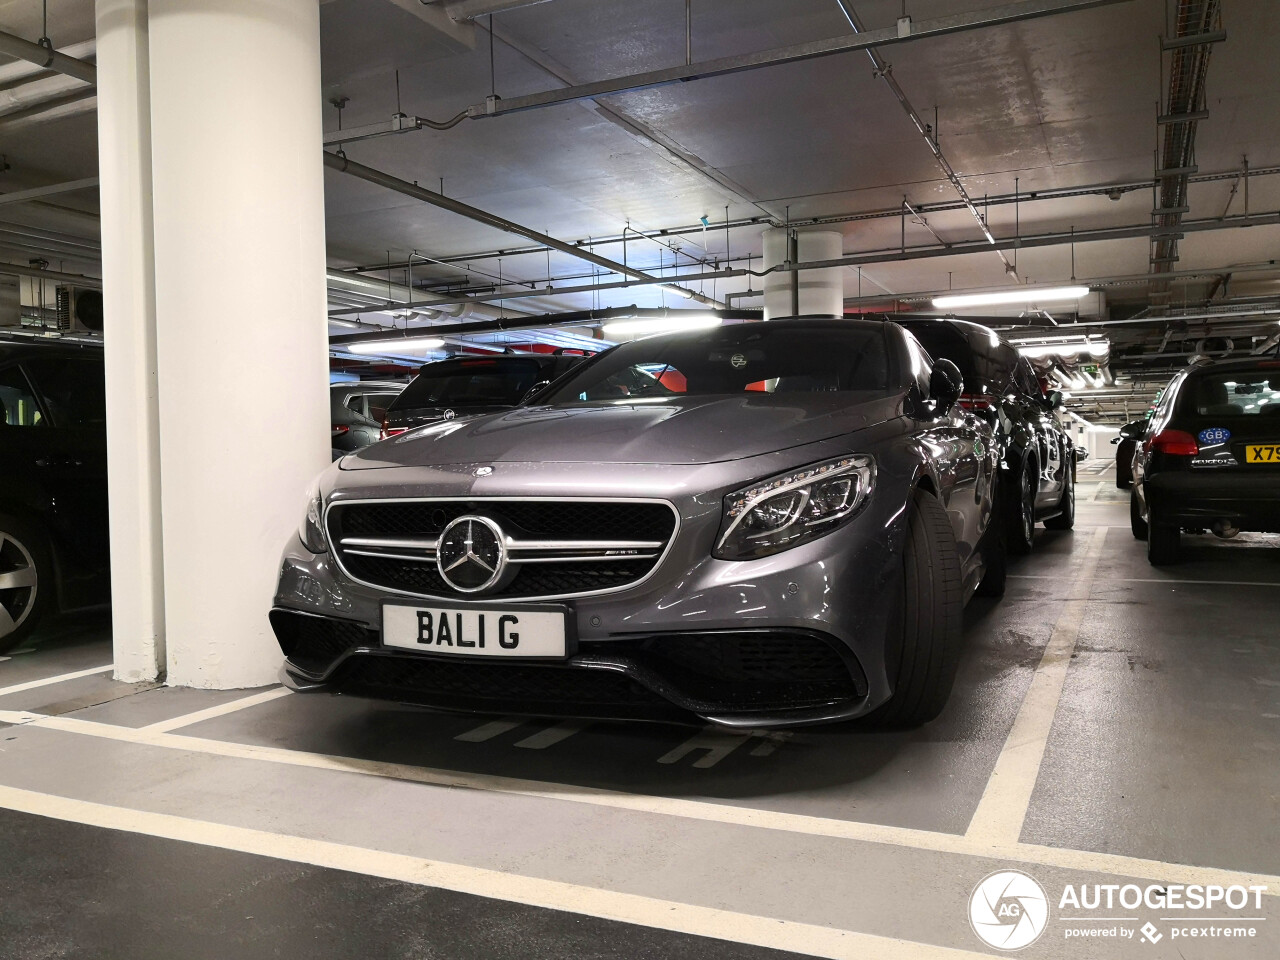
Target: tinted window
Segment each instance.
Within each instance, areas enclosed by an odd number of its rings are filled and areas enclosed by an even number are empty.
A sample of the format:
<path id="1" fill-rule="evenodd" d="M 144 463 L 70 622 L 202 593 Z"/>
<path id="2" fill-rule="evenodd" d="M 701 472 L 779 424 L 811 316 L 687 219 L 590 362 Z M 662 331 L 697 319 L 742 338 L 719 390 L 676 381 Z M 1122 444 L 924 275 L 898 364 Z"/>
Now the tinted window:
<path id="1" fill-rule="evenodd" d="M 1181 411 L 1203 416 L 1257 416 L 1280 417 L 1280 370 L 1270 371 L 1245 371 L 1206 373 L 1192 379 L 1184 386 Z"/>
<path id="2" fill-rule="evenodd" d="M 105 424 L 105 402 L 104 367 L 100 360 L 76 357 L 50 357 L 23 361 L 23 367 L 41 394 L 54 426 L 67 427 Z"/>
<path id="3" fill-rule="evenodd" d="M 1020 358 L 1014 370 L 1014 384 L 1020 393 L 1035 398 L 1043 396 L 1043 391 L 1038 377 L 1028 361 L 1024 358 Z"/>
<path id="4" fill-rule="evenodd" d="M 398 410 L 431 407 L 506 405 L 512 406 L 518 403 L 540 378 L 541 364 L 534 360 L 519 360 L 503 359 L 450 362 L 427 366 L 388 408 Z"/>
<path id="5" fill-rule="evenodd" d="M 905 328 L 919 341 L 932 359 L 950 359 L 959 369 L 964 380 L 965 391 L 969 393 L 984 393 L 983 378 L 977 366 L 973 352 L 967 340 L 956 328 L 944 322 L 904 323 Z"/>
<path id="6" fill-rule="evenodd" d="M 654 337 L 622 345 L 569 377 L 554 393 L 540 402 L 554 403 L 627 398 L 658 398 L 681 394 L 698 395 L 732 394 L 747 391 L 775 394 L 840 392 L 865 390 L 883 392 L 888 389 L 890 365 L 883 328 L 852 326 L 847 330 L 763 324 L 742 324 L 704 332 Z"/>
<path id="7" fill-rule="evenodd" d="M 17 365 L 0 371 L 0 422 L 10 426 L 39 426 L 44 424 L 43 415 L 26 379 Z"/>
<path id="8" fill-rule="evenodd" d="M 367 415 L 371 418 L 379 422 L 384 419 L 387 409 L 398 394 L 390 393 L 392 394 L 373 394 L 366 397 L 368 406 L 367 411 Z"/>

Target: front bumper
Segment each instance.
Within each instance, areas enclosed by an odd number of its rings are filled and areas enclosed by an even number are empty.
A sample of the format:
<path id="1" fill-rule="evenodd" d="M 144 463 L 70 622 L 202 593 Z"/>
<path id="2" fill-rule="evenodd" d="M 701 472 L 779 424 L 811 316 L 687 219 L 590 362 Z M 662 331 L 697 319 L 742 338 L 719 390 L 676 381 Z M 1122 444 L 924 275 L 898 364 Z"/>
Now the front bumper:
<path id="1" fill-rule="evenodd" d="M 876 492 L 846 525 L 813 541 L 755 561 L 722 561 L 710 555 L 721 523 L 723 481 L 694 476 L 683 488 L 716 492 L 673 497 L 671 469 L 630 465 L 624 481 L 630 495 L 669 500 L 681 515 L 678 533 L 658 567 L 645 579 L 615 592 L 554 601 L 569 608 L 576 648 L 566 661 L 533 663 L 422 653 L 381 645 L 382 604 L 466 607 L 466 600 L 418 600 L 352 581 L 337 568 L 331 555 L 310 553 L 295 538 L 285 552 L 271 620 L 286 656 L 285 681 L 296 689 L 327 689 L 456 710 L 527 715 L 705 721 L 732 726 L 800 725 L 855 717 L 873 710 L 891 695 L 885 643 L 900 584 L 904 510 L 892 492 L 900 486 L 893 463 L 882 457 Z M 365 497 L 412 497 L 393 477 L 373 473 Z M 433 476 L 430 493 L 456 497 L 445 476 Z M 301 642 L 290 632 L 307 623 L 318 639 Z M 521 489 L 487 489 L 481 496 L 519 496 Z M 536 491 L 543 496 L 561 494 L 547 485 Z M 769 464 L 758 475 L 778 472 Z M 552 464 L 537 477 L 544 482 Z"/>
<path id="2" fill-rule="evenodd" d="M 1210 526 L 1215 520 L 1227 520 L 1243 531 L 1280 533 L 1280 475 L 1271 470 L 1246 473 L 1189 469 L 1177 471 L 1160 471 L 1142 480 L 1141 493 L 1149 511 L 1154 509 L 1157 522 L 1197 528 Z"/>

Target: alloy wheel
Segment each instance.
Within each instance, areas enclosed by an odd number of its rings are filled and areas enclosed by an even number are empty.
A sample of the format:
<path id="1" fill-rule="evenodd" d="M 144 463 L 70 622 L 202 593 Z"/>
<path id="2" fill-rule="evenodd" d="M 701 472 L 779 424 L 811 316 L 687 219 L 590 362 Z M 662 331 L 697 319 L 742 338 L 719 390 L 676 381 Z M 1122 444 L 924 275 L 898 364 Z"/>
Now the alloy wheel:
<path id="1" fill-rule="evenodd" d="M 29 549 L 11 534 L 0 531 L 0 641 L 11 635 L 21 627 L 35 608 L 39 586 L 37 568 Z"/>

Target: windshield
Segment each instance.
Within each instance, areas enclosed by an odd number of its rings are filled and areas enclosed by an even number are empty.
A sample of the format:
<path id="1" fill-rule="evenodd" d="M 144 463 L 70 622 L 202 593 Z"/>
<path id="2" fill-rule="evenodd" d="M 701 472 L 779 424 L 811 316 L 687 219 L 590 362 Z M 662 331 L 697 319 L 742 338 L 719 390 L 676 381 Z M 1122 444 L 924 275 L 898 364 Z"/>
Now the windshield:
<path id="1" fill-rule="evenodd" d="M 1200 374 L 1188 386 L 1184 411 L 1202 416 L 1242 416 L 1257 415 L 1280 418 L 1280 370 L 1260 371 L 1239 370 Z"/>
<path id="2" fill-rule="evenodd" d="M 451 361 L 427 365 L 390 406 L 390 411 L 430 407 L 483 406 L 516 406 L 539 378 L 541 366 L 537 361 L 504 358 Z"/>
<path id="3" fill-rule="evenodd" d="M 620 346 L 581 368 L 541 402 L 550 404 L 605 400 L 736 394 L 746 391 L 768 394 L 823 393 L 855 391 L 887 391 L 889 380 L 889 362 L 883 328 L 850 324 L 848 329 L 780 324 L 749 323 L 692 334 L 686 333 L 653 337 Z"/>

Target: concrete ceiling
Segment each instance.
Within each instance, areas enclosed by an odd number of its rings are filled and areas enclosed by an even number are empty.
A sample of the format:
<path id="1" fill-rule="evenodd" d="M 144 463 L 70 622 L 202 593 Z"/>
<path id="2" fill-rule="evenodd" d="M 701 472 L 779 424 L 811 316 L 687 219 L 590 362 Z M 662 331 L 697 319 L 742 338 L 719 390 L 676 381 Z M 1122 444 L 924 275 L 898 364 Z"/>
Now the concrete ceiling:
<path id="1" fill-rule="evenodd" d="M 670 239 L 682 253 L 639 238 L 627 243 L 627 262 L 650 271 L 696 268 L 695 259 L 760 267 L 762 223 L 725 232 L 714 227 L 725 220 L 808 220 L 953 201 L 957 194 L 864 53 L 851 53 L 486 119 L 346 144 L 350 159 L 444 193 L 569 242 L 687 226 L 706 216 L 713 228 Z M 882 48 L 900 86 L 930 123 L 936 107 L 939 144 L 981 209 L 986 196 L 1150 182 L 1156 164 L 1157 116 L 1164 83 L 1158 43 L 1174 0 L 1133 0 L 1111 6 Z M 339 112 L 326 101 L 345 96 L 344 129 L 386 121 L 397 111 L 443 121 L 492 92 L 506 98 L 685 62 L 684 0 L 550 0 L 495 14 L 492 71 L 487 19 L 441 28 L 439 5 L 407 0 L 326 0 L 321 6 L 325 128 L 336 130 Z M 403 262 L 413 252 L 433 258 L 477 256 L 447 267 L 414 264 L 413 281 L 492 289 L 498 276 L 543 286 L 548 278 L 591 278 L 592 267 L 562 253 L 479 258 L 530 243 L 385 189 L 327 170 L 326 214 L 332 268 Z M 1250 213 L 1280 211 L 1280 147 L 1280 76 L 1273 68 L 1280 30 L 1271 0 L 1221 0 L 1228 41 L 1215 46 L 1208 71 L 1207 118 L 1199 124 L 1196 153 L 1200 174 L 1233 173 L 1248 156 Z M 894 216 L 840 222 L 845 254 L 883 252 L 876 262 L 844 271 L 846 296 L 882 295 L 888 305 L 915 292 L 1010 283 L 995 252 L 894 261 L 895 247 L 980 240 L 979 227 L 964 209 L 927 213 L 927 224 Z M 693 0 L 692 57 L 700 61 L 848 34 L 849 27 L 835 0 Z M 0 134 L 11 170 L 0 174 L 1 191 L 94 175 L 94 115 L 88 112 Z M 1099 194 L 989 206 L 988 226 L 998 238 L 1149 224 L 1153 202 L 1151 188 L 1127 189 L 1115 201 Z M 1280 225 L 1187 233 L 1175 269 L 1219 272 L 1278 256 Z M 1075 275 L 1085 280 L 1148 272 L 1149 243 L 1141 237 L 1075 244 Z M 92 195 L 67 194 L 51 205 L 0 205 L 0 220 L 91 236 Z M 532 313 L 623 305 L 660 306 L 684 302 L 652 286 L 511 302 Z M 1018 276 L 1030 282 L 1062 282 L 1072 275 L 1072 249 L 1064 244 L 1017 250 Z M 49 27 L 59 47 L 92 37 L 90 0 L 53 0 Z M 1227 208 L 1234 180 L 1191 183 L 1188 221 L 1219 217 Z M 0 31 L 39 36 L 39 6 L 29 2 L 0 2 Z M 914 20 L 997 6 L 1000 0 L 906 0 Z M 902 10 L 901 0 L 854 0 L 853 7 L 869 29 L 892 25 Z M 1279 272 L 1241 273 L 1229 292 L 1280 296 Z M 1174 304 L 1204 297 L 1212 278 L 1174 281 Z M 1112 304 L 1145 304 L 1145 284 L 1108 287 Z M 718 298 L 747 287 L 745 278 L 700 285 Z M 603 256 L 623 259 L 621 244 L 594 247 Z M 389 278 L 403 285 L 408 272 L 394 267 Z M 17 261 L 19 250 L 0 247 L 0 257 Z M 1245 212 L 1239 187 L 1230 213 Z M 70 265 L 93 273 L 91 258 Z"/>

